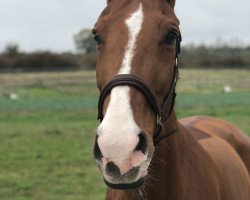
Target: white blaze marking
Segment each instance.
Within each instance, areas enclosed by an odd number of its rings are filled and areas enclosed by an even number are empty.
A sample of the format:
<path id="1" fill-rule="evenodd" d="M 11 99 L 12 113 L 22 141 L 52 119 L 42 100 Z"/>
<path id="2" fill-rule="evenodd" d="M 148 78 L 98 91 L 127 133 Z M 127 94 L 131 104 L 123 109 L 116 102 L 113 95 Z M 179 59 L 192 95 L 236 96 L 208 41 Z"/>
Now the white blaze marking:
<path id="1" fill-rule="evenodd" d="M 122 64 L 122 68 L 120 70 L 119 74 L 129 74 L 131 69 L 131 64 L 134 53 L 134 50 L 136 46 L 136 41 L 142 27 L 143 19 L 143 15 L 142 4 L 140 3 L 139 9 L 130 16 L 125 22 L 129 30 L 129 40 L 128 44 L 126 48 L 124 59 Z"/>
<path id="2" fill-rule="evenodd" d="M 130 98 L 129 94 L 130 88 L 127 86 L 115 87 L 111 92 L 110 101 L 104 118 L 101 124 L 98 129 L 99 138 L 98 143 L 102 152 L 104 157 L 108 158 L 114 162 L 120 167 L 124 162 L 130 156 L 138 142 L 138 134 L 140 133 L 140 129 L 135 122 L 133 115 L 132 108 L 130 104 Z M 131 66 L 132 60 L 134 56 L 134 52 L 136 45 L 137 38 L 141 30 L 143 21 L 143 13 L 142 4 L 140 4 L 138 9 L 133 13 L 132 13 L 128 19 L 126 19 L 125 23 L 128 28 L 129 32 L 129 40 L 125 50 L 124 58 L 122 64 L 121 68 L 118 74 L 129 74 L 131 70 Z"/>

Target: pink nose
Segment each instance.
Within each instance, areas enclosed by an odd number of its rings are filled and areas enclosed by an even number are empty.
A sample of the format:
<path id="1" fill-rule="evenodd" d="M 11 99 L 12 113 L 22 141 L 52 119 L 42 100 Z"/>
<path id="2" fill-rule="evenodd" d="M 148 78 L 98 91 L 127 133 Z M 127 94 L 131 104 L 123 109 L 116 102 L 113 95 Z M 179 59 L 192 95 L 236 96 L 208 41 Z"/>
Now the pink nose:
<path id="1" fill-rule="evenodd" d="M 111 166 L 110 168 L 110 163 L 111 163 L 115 164 L 118 169 L 119 169 L 119 175 L 123 175 L 125 174 L 132 169 L 138 167 L 144 162 L 145 162 L 147 158 L 145 154 L 142 153 L 142 151 L 135 151 L 130 158 L 129 158 L 125 160 L 120 161 L 119 163 L 115 162 L 108 158 L 104 158 L 103 156 L 102 160 L 103 166 L 106 166 L 106 171 L 108 175 L 111 174 L 115 174 L 118 172 L 116 169 L 115 172 Z M 113 164 L 112 166 L 114 166 Z"/>
<path id="2" fill-rule="evenodd" d="M 134 149 L 127 156 L 122 158 L 109 157 L 108 153 L 103 154 L 98 144 L 98 138 L 97 136 L 96 141 L 94 149 L 94 154 L 95 158 L 99 164 L 101 163 L 103 169 L 105 170 L 106 174 L 114 178 L 122 176 L 136 176 L 138 173 L 138 169 L 141 165 L 143 163 L 147 160 L 147 140 L 145 135 L 143 134 L 139 134 L 138 137 L 138 142 Z M 111 149 L 118 152 L 120 151 L 117 146 L 116 148 L 118 149 Z M 124 149 L 124 147 L 121 148 Z M 104 145 L 106 144 L 101 144 Z"/>

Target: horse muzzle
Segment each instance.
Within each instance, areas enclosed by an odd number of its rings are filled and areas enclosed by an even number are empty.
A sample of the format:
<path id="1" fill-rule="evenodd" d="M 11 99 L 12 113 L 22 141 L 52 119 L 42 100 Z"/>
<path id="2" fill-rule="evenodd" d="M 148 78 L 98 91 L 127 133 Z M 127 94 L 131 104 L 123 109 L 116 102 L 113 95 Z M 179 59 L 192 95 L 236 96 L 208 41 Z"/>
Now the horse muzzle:
<path id="1" fill-rule="evenodd" d="M 146 175 L 147 174 L 142 172 L 140 167 L 134 167 L 132 168 L 127 172 L 123 174 L 121 174 L 121 173 L 118 166 L 114 165 L 116 164 L 112 162 L 108 162 L 110 163 L 107 163 L 104 171 L 101 166 L 100 168 L 103 173 L 104 177 L 104 181 L 105 183 L 109 188 L 122 190 L 139 188 L 140 187 L 142 186 L 145 180 Z"/>

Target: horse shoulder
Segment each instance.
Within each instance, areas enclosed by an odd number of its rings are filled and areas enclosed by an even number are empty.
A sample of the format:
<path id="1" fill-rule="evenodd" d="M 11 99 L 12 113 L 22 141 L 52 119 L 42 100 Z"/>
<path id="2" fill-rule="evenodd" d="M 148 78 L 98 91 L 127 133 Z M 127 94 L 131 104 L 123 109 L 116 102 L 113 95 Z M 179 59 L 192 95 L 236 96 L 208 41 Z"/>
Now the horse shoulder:
<path id="1" fill-rule="evenodd" d="M 194 135 L 198 141 L 199 140 L 211 136 L 216 136 L 221 138 L 230 144 L 235 150 L 243 161 L 245 165 L 248 170 L 249 175 L 250 173 L 250 138 L 242 131 L 239 128 L 227 121 L 215 118 L 203 116 L 195 116 L 197 117 L 192 117 L 180 120 L 183 125 L 192 130 L 192 131 L 189 132 Z M 198 138 L 197 135 L 202 135 Z"/>
<path id="2" fill-rule="evenodd" d="M 221 120 L 209 117 L 190 117 L 179 121 L 186 127 L 190 134 L 194 136 L 198 142 L 202 147 L 208 154 L 212 159 L 217 171 L 214 173 L 217 173 L 220 182 L 220 193 L 227 199 L 249 199 L 250 189 L 249 166 L 250 160 L 249 156 L 250 152 L 249 138 L 241 131 L 236 127 L 228 122 Z"/>

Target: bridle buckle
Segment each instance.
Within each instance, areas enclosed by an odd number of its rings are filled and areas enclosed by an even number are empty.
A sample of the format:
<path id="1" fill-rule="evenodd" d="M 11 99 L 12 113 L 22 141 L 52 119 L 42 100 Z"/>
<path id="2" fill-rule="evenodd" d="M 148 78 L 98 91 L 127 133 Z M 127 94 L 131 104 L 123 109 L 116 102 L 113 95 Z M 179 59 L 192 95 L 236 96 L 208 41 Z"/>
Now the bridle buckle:
<path id="1" fill-rule="evenodd" d="M 161 125 L 163 125 L 162 121 L 162 117 L 158 114 L 157 115 L 157 125 L 163 126 Z"/>

